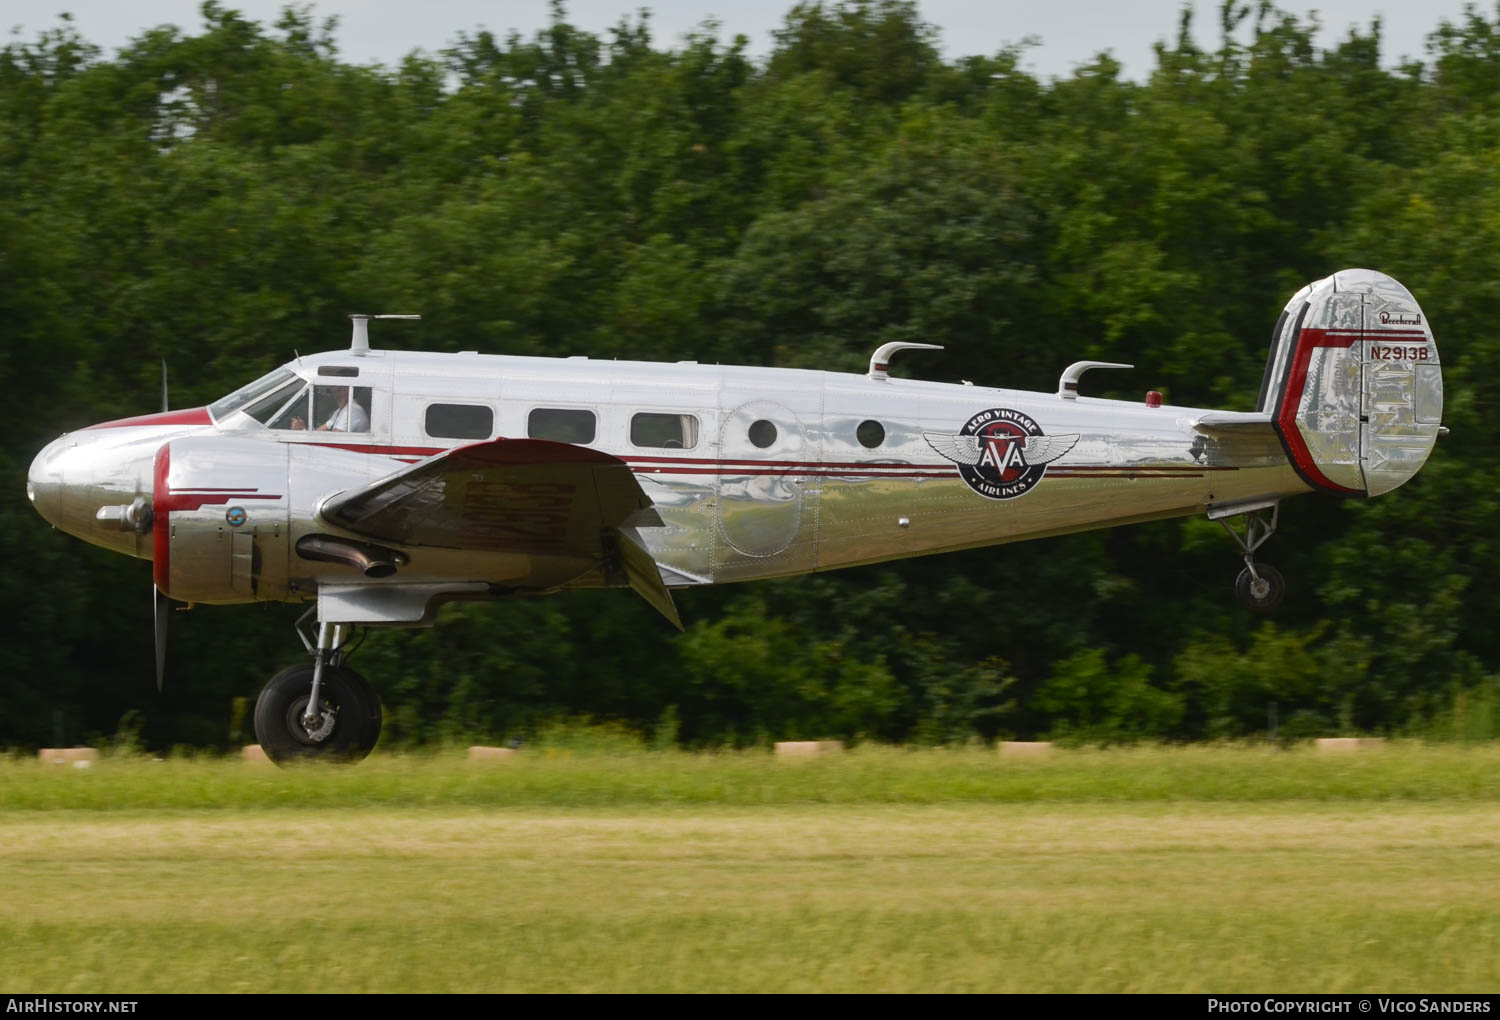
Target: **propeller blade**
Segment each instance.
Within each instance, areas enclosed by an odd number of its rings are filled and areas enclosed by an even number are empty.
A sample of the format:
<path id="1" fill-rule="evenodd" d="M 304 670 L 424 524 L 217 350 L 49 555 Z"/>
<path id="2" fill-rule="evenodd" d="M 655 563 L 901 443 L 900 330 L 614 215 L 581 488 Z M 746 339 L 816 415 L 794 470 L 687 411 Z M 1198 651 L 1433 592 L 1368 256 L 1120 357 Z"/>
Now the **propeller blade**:
<path id="1" fill-rule="evenodd" d="M 162 405 L 161 409 L 164 413 L 169 410 L 168 403 L 168 373 L 166 360 L 162 359 L 161 363 L 162 369 Z"/>
<path id="2" fill-rule="evenodd" d="M 168 622 L 170 617 L 170 600 L 153 584 L 154 602 L 156 682 L 159 695 L 163 690 L 163 686 Z"/>

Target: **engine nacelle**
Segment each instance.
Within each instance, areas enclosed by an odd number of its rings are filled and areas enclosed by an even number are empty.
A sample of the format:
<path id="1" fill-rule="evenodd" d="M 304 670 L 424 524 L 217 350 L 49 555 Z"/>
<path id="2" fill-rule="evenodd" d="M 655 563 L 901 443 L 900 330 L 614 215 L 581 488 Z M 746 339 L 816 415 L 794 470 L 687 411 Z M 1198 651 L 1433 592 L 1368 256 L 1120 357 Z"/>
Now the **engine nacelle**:
<path id="1" fill-rule="evenodd" d="M 156 452 L 151 513 L 151 543 L 156 586 L 176 600 L 210 603 L 295 601 L 315 593 L 320 581 L 389 577 L 409 562 L 405 553 L 333 533 L 317 521 L 318 506 L 329 496 L 347 488 L 360 487 L 402 465 L 381 456 L 341 449 L 315 442 L 290 443 L 252 436 L 208 435 L 179 438 L 163 444 Z M 121 508 L 120 521 L 130 516 Z"/>
<path id="2" fill-rule="evenodd" d="M 210 603 L 232 603 L 279 597 L 286 578 L 289 527 L 288 454 L 285 444 L 244 438 L 206 436 L 179 439 L 163 444 L 156 454 L 153 487 L 153 572 L 157 588 L 177 600 Z"/>

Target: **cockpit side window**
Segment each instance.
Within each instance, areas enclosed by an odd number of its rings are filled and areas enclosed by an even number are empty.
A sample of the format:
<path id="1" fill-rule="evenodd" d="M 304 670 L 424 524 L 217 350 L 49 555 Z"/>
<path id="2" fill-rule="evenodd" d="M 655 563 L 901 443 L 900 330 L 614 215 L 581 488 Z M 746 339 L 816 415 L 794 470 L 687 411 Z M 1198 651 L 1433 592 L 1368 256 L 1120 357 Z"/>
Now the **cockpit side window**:
<path id="1" fill-rule="evenodd" d="M 302 379 L 294 376 L 286 384 L 244 407 L 245 413 L 262 424 L 274 428 L 290 428 L 295 407 L 301 407 L 305 415 L 307 386 Z"/>
<path id="2" fill-rule="evenodd" d="M 366 433 L 370 431 L 370 415 L 372 388 L 342 385 L 308 385 L 303 379 L 294 376 L 287 384 L 263 396 L 243 409 L 251 418 L 272 430 L 315 431 Z"/>
<path id="3" fill-rule="evenodd" d="M 370 426 L 371 387 L 360 387 L 319 385 L 314 387 L 313 402 L 312 428 L 319 431 L 358 433 L 369 433 Z"/>

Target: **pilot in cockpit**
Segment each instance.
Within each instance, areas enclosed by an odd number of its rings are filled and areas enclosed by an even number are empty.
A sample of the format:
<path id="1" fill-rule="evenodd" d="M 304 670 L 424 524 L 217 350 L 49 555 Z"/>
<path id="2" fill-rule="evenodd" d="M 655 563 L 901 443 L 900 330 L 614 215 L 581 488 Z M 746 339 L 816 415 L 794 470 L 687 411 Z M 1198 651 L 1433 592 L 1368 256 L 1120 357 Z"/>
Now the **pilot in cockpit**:
<path id="1" fill-rule="evenodd" d="M 318 408 L 326 407 L 328 398 L 332 397 L 336 404 L 322 424 L 315 428 L 319 431 L 331 431 L 363 433 L 369 431 L 369 420 L 368 415 L 358 400 L 350 400 L 350 387 L 320 387 L 315 388 L 315 403 Z M 294 417 L 291 423 L 293 429 L 307 429 L 307 423 L 300 417 Z"/>

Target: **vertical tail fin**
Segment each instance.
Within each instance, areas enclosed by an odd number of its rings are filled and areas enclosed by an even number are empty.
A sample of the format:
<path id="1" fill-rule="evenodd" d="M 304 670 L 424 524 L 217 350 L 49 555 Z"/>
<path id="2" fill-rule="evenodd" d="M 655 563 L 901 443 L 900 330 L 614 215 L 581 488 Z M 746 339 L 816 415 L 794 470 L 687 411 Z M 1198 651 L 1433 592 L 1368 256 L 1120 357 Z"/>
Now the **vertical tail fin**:
<path id="1" fill-rule="evenodd" d="M 1295 294 L 1281 314 L 1261 391 L 1260 411 L 1269 413 L 1293 467 L 1310 487 L 1346 496 L 1380 495 L 1408 481 L 1423 466 L 1439 432 L 1442 406 L 1442 383 L 1438 353 L 1430 325 L 1412 295 L 1397 281 L 1378 271 L 1350 268 L 1306 286 Z"/>

